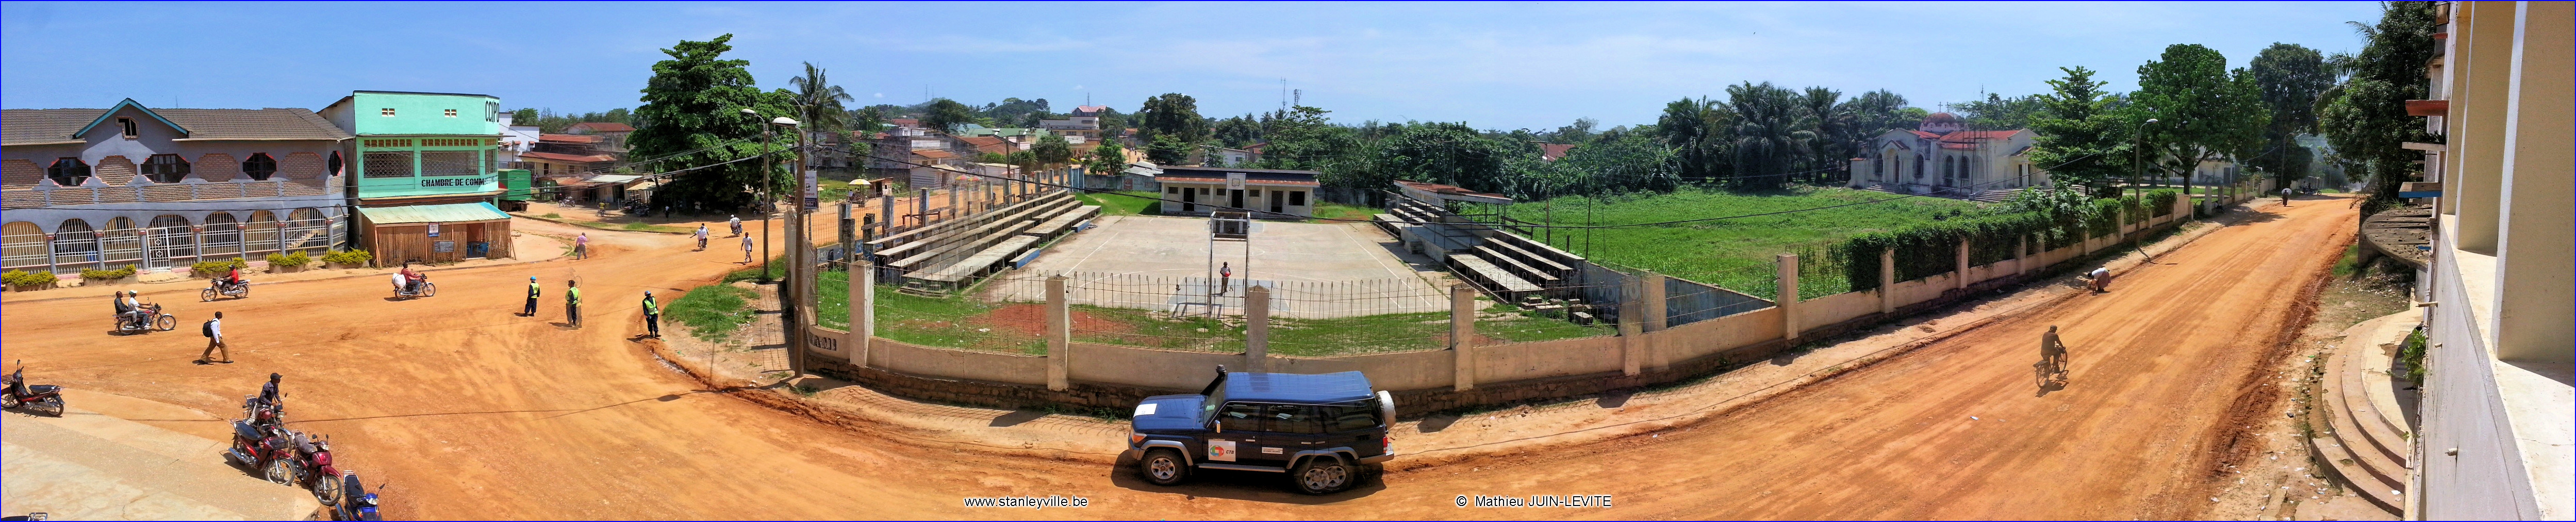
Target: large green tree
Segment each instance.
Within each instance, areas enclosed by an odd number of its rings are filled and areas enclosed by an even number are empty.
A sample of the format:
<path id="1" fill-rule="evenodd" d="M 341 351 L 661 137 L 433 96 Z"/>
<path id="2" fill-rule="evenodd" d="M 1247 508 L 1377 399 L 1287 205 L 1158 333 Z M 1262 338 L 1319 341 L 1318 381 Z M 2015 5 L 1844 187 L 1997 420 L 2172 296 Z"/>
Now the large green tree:
<path id="1" fill-rule="evenodd" d="M 731 49 L 729 34 L 707 41 L 684 41 L 661 51 L 671 58 L 655 63 L 634 114 L 642 125 L 628 138 L 632 157 L 662 159 L 640 167 L 656 172 L 681 171 L 658 190 L 655 197 L 676 205 L 693 205 L 711 211 L 741 208 L 755 202 L 754 191 L 785 182 L 787 161 L 770 162 L 776 166 L 764 174 L 761 159 L 726 163 L 788 149 L 785 144 L 764 145 L 761 138 L 766 118 L 742 113 L 747 108 L 774 115 L 793 114 L 792 102 L 782 91 L 764 92 L 757 88 L 744 60 L 720 58 Z"/>
<path id="2" fill-rule="evenodd" d="M 1134 118 L 1136 127 L 1141 134 L 1138 139 L 1147 144 L 1148 158 L 1159 164 L 1176 164 L 1183 161 L 1204 142 L 1208 141 L 1210 130 L 1207 122 L 1197 111 L 1193 97 L 1177 93 L 1167 93 L 1146 99 Z"/>
<path id="3" fill-rule="evenodd" d="M 2253 76 L 2243 69 L 2227 70 L 2225 57 L 2216 50 L 2196 44 L 2171 44 L 2156 60 L 2138 67 L 2140 89 L 2131 95 L 2131 117 L 2140 123 L 2150 162 L 2166 174 L 2184 176 L 2187 193 L 2192 175 L 2201 162 L 2233 157 L 2242 158 L 2259 147 L 2262 128 L 2268 122 Z M 2144 119 L 2159 120 L 2147 125 Z"/>
<path id="4" fill-rule="evenodd" d="M 1366 186 L 1385 187 L 1393 180 L 1408 180 L 1453 185 L 1473 190 L 1495 192 L 1503 191 L 1502 167 L 1509 156 L 1502 145 L 1463 123 L 1409 123 L 1400 134 L 1382 141 L 1373 152 L 1374 171 L 1380 181 Z"/>
<path id="5" fill-rule="evenodd" d="M 1730 156 L 1733 147 L 1735 115 L 1725 104 L 1703 97 L 1694 99 L 1686 98 L 1668 103 L 1652 130 L 1653 136 L 1672 152 L 1677 174 L 1686 180 L 1703 183 L 1729 177 L 1734 171 Z"/>
<path id="6" fill-rule="evenodd" d="M 1124 152 L 1115 141 L 1106 141 L 1092 151 L 1084 165 L 1086 174 L 1093 175 L 1118 175 L 1126 168 L 1127 164 Z"/>
<path id="7" fill-rule="evenodd" d="M 1073 159 L 1074 153 L 1069 142 L 1062 136 L 1051 133 L 1047 133 L 1039 138 L 1037 142 L 1033 144 L 1030 150 L 1037 162 L 1043 166 L 1049 166 L 1067 164 Z"/>
<path id="8" fill-rule="evenodd" d="M 1355 129 L 1331 123 L 1326 116 L 1331 111 L 1303 105 L 1271 113 L 1265 118 L 1264 125 L 1268 143 L 1257 165 L 1261 168 L 1323 171 L 1328 173 L 1348 170 L 1348 166 L 1363 162 L 1365 147 Z"/>
<path id="9" fill-rule="evenodd" d="M 2066 77 L 2047 81 L 2053 92 L 2036 96 L 2043 107 L 2042 115 L 2031 122 L 2031 128 L 2036 134 L 2036 144 L 2030 154 L 2033 165 L 2048 174 L 2057 186 L 2082 186 L 2089 190 L 2093 197 L 2116 196 L 2120 188 L 2110 180 L 2130 178 L 2134 172 L 2131 126 L 2122 115 L 2110 109 L 2103 89 L 2104 83 L 2093 78 L 2095 72 L 2081 66 L 2061 69 Z"/>
<path id="10" fill-rule="evenodd" d="M 948 98 L 937 98 L 928 103 L 920 120 L 923 125 L 943 133 L 953 133 L 966 124 L 974 123 L 976 119 L 972 109 L 964 104 Z"/>
<path id="11" fill-rule="evenodd" d="M 1765 82 L 1760 84 L 1746 83 L 1727 87 L 1727 103 L 1737 117 L 1731 157 L 1734 169 L 1733 185 L 1743 188 L 1775 188 L 1785 185 L 1804 158 L 1803 145 L 1815 137 L 1810 124 L 1801 120 L 1805 116 L 1799 108 L 1799 93 Z"/>
<path id="12" fill-rule="evenodd" d="M 2312 132 L 2318 123 L 2316 103 L 2321 95 L 2335 84 L 2334 73 L 2329 70 L 2320 52 L 2296 44 L 2276 43 L 2261 52 L 2248 66 L 2260 90 L 2263 104 L 2271 117 L 2263 132 L 2263 150 L 2248 163 L 2280 180 L 2283 186 L 2308 175 L 2313 153 L 2294 140 L 2299 134 Z"/>
<path id="13" fill-rule="evenodd" d="M 2437 48 L 2434 2 L 2407 2 L 2385 2 L 2382 17 L 2375 25 L 2354 24 L 2368 41 L 2361 53 L 2346 62 L 2352 76 L 2325 96 L 2331 100 L 2320 113 L 2320 127 L 2338 156 L 2365 169 L 2371 181 L 2371 197 L 2379 206 L 2396 202 L 2398 185 L 2418 175 L 2422 167 L 2412 162 L 2423 159 L 2421 152 L 2403 148 L 2405 142 L 2440 142 L 2440 138 L 2424 132 L 2422 119 L 2405 114 L 2404 101 L 2425 98 L 2424 66 Z"/>

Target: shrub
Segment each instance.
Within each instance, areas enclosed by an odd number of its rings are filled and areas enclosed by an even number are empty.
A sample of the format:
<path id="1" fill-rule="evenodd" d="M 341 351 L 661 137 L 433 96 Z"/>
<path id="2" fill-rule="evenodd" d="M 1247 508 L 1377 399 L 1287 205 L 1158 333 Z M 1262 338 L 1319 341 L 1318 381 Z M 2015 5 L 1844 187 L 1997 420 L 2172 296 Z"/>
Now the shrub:
<path id="1" fill-rule="evenodd" d="M 56 282 L 56 277 L 52 272 L 46 271 L 29 272 L 15 269 L 0 273 L 0 282 L 12 286 L 40 286 Z"/>
<path id="2" fill-rule="evenodd" d="M 192 264 L 191 271 L 197 275 L 211 277 L 224 274 L 231 270 L 239 268 L 245 268 L 249 265 L 244 259 L 237 257 L 229 260 L 207 261 Z"/>
<path id="3" fill-rule="evenodd" d="M 324 262 L 354 265 L 364 265 L 372 262 L 372 255 L 364 250 L 353 249 L 351 250 L 337 251 L 326 253 L 322 258 Z"/>
<path id="4" fill-rule="evenodd" d="M 291 253 L 272 253 L 267 256 L 267 261 L 272 268 L 284 266 L 303 266 L 308 265 L 313 261 L 310 256 L 301 252 Z"/>
<path id="5" fill-rule="evenodd" d="M 111 280 L 134 276 L 138 271 L 134 265 L 128 265 L 122 268 L 110 270 L 84 269 L 81 273 L 82 278 L 90 280 Z"/>
<path id="6" fill-rule="evenodd" d="M 2146 192 L 2147 203 L 2151 210 L 2151 216 L 2166 216 L 2173 212 L 2175 202 L 2179 196 L 2178 191 L 2170 189 L 2159 189 Z"/>

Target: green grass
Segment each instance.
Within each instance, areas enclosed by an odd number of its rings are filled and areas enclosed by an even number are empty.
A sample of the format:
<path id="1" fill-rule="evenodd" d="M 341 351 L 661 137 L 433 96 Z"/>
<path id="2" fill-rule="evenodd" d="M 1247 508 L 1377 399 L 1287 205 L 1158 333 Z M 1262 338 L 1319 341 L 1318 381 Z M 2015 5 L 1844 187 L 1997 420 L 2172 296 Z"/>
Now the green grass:
<path id="1" fill-rule="evenodd" d="M 550 219 L 559 219 L 563 217 L 558 213 L 546 213 L 542 217 Z"/>
<path id="2" fill-rule="evenodd" d="M 1372 219 L 1374 215 L 1385 211 L 1375 208 L 1360 206 L 1348 205 L 1317 200 L 1314 208 L 1314 217 L 1318 220 L 1359 220 L 1364 221 Z"/>
<path id="3" fill-rule="evenodd" d="M 1588 231 L 1577 229 L 1558 230 L 1552 245 L 1612 265 L 1648 270 L 1671 276 L 1746 291 L 1771 285 L 1773 256 L 1808 246 L 1831 244 L 1861 233 L 1889 230 L 1954 212 L 1975 212 L 1979 203 L 1930 197 L 1915 197 L 1889 202 L 1767 216 L 1645 227 L 1598 229 Z M 1685 188 L 1673 193 L 1608 198 L 1562 197 L 1549 202 L 1529 202 L 1508 206 L 1504 214 L 1528 222 L 1547 222 L 1548 206 L 1553 205 L 1553 223 L 1560 225 L 1616 225 L 1756 214 L 1898 198 L 1881 192 L 1834 188 L 1804 188 L 1758 193 Z"/>
<path id="4" fill-rule="evenodd" d="M 606 230 L 646 231 L 655 232 L 681 233 L 694 232 L 694 227 L 687 228 L 657 225 L 641 222 L 629 222 L 621 224 L 579 220 L 565 220 L 566 223 L 592 228 Z"/>
<path id="5" fill-rule="evenodd" d="M 720 282 L 729 284 L 734 282 L 760 279 L 760 275 L 763 269 L 759 263 L 729 272 Z M 770 281 L 784 279 L 788 264 L 783 256 L 773 258 L 767 263 Z"/>
<path id="6" fill-rule="evenodd" d="M 1125 194 L 1139 197 L 1130 197 L 1105 193 L 1097 193 L 1089 192 L 1077 193 L 1076 197 L 1091 205 L 1102 206 L 1101 215 L 1159 215 L 1159 194 L 1151 191 L 1119 191 L 1115 194 Z"/>
<path id="7" fill-rule="evenodd" d="M 702 340 L 720 339 L 752 320 L 754 313 L 750 306 L 756 295 L 753 291 L 719 284 L 703 286 L 691 290 L 667 304 L 664 314 L 673 320 L 690 325 L 694 336 Z"/>

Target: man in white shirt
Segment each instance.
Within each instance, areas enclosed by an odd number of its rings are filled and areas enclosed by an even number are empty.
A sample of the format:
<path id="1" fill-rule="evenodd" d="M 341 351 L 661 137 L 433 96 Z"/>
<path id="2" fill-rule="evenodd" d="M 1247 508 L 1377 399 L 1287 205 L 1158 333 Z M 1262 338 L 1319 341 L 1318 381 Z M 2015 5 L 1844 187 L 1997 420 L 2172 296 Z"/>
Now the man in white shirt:
<path id="1" fill-rule="evenodd" d="M 706 250 L 709 237 L 709 231 L 706 224 L 702 223 L 696 230 L 693 235 L 697 243 L 697 249 L 700 251 Z"/>
<path id="2" fill-rule="evenodd" d="M 732 234 L 738 236 L 743 235 L 742 222 L 738 216 L 729 216 L 729 226 Z"/>
<path id="3" fill-rule="evenodd" d="M 196 360 L 196 364 L 210 364 L 214 362 L 211 357 L 220 351 L 224 358 L 219 363 L 229 364 L 234 362 L 229 357 L 228 345 L 224 341 L 221 323 L 224 314 L 219 311 L 213 313 L 213 318 L 206 322 L 204 328 L 204 335 L 209 338 L 209 343 L 201 355 L 200 359 Z"/>
<path id="4" fill-rule="evenodd" d="M 2088 274 L 2094 292 L 2099 293 L 2107 291 L 2107 281 L 2111 274 L 2106 267 L 2098 267 L 2093 271 Z"/>
<path id="5" fill-rule="evenodd" d="M 753 260 L 753 253 L 755 245 L 751 236 L 746 235 L 742 235 L 741 246 L 745 256 L 744 264 L 750 264 Z"/>

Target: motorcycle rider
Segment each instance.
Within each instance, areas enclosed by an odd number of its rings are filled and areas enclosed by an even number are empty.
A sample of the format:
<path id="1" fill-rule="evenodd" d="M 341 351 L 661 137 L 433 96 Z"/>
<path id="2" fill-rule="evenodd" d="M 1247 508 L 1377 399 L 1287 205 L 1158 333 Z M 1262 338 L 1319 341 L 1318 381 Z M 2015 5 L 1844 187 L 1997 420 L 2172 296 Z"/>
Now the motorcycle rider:
<path id="1" fill-rule="evenodd" d="M 256 400 L 256 406 L 260 409 L 273 413 L 269 421 L 282 425 L 282 397 L 279 390 L 282 375 L 278 373 L 272 373 L 268 382 L 264 384 L 261 392 Z M 255 420 L 259 417 L 258 412 L 252 412 Z"/>
<path id="2" fill-rule="evenodd" d="M 116 291 L 112 293 L 112 301 L 114 305 L 115 316 L 121 326 L 130 320 L 134 307 L 130 305 L 124 291 Z"/>
<path id="3" fill-rule="evenodd" d="M 403 291 L 406 293 L 417 293 L 419 289 L 420 278 L 420 274 L 411 268 L 411 262 L 406 261 L 399 273 L 402 277 L 404 282 Z"/>
<path id="4" fill-rule="evenodd" d="M 122 292 L 126 296 L 119 301 L 119 311 L 127 324 L 138 325 L 145 324 L 146 317 L 149 312 L 139 300 L 139 291 L 129 291 Z"/>

